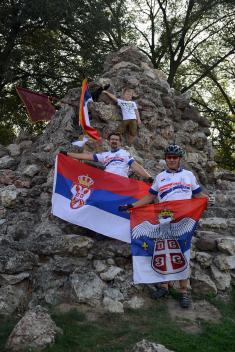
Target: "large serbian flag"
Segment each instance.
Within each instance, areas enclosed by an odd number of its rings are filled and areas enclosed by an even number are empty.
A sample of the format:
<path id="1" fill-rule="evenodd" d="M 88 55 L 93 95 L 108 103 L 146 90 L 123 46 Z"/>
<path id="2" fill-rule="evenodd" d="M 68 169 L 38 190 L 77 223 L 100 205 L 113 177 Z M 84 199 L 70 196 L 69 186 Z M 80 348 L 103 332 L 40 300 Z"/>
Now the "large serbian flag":
<path id="1" fill-rule="evenodd" d="M 51 103 L 48 96 L 43 94 L 36 93 L 24 88 L 18 87 L 17 86 L 16 90 L 18 94 L 25 106 L 27 110 L 29 116 L 33 122 L 42 121 L 50 121 L 56 110 L 54 107 Z"/>
<path id="2" fill-rule="evenodd" d="M 56 216 L 71 223 L 82 226 L 104 235 L 130 243 L 130 226 L 129 213 L 118 212 L 118 206 L 136 201 L 148 192 L 149 186 L 143 182 L 109 173 L 83 163 L 60 153 L 57 157 L 54 181 L 54 187 L 52 199 L 52 213 Z"/>
<path id="3" fill-rule="evenodd" d="M 88 84 L 86 79 L 84 79 L 82 83 L 82 89 L 80 98 L 79 117 L 79 123 L 82 127 L 85 133 L 90 137 L 95 140 L 101 140 L 101 137 L 97 130 L 92 127 L 91 128 L 88 110 L 88 103 L 93 101 L 92 97 L 88 89 Z"/>
<path id="4" fill-rule="evenodd" d="M 131 210 L 131 248 L 133 260 L 133 274 L 135 283 L 153 283 L 176 280 L 186 279 L 189 275 L 189 268 L 191 239 L 201 216 L 207 205 L 207 198 L 199 198 L 197 199 L 173 201 L 139 207 Z"/>

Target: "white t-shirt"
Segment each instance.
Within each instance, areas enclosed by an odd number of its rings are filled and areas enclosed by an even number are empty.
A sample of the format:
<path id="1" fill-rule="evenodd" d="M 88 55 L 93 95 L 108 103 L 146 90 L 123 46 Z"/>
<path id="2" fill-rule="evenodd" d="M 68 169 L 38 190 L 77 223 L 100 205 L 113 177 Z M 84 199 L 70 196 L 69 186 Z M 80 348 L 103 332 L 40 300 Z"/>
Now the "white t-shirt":
<path id="1" fill-rule="evenodd" d="M 156 177 L 149 191 L 150 193 L 158 196 L 159 202 L 177 200 L 192 199 L 192 194 L 196 194 L 201 192 L 201 188 L 192 172 L 184 169 L 180 169 L 180 170 L 174 173 L 165 170 L 158 175 Z"/>
<path id="2" fill-rule="evenodd" d="M 120 106 L 122 113 L 123 120 L 125 120 L 136 119 L 136 115 L 135 110 L 138 110 L 137 105 L 134 101 L 130 101 L 119 99 L 117 99 L 117 105 Z"/>
<path id="3" fill-rule="evenodd" d="M 98 161 L 102 163 L 105 167 L 105 171 L 113 173 L 121 176 L 128 177 L 128 174 L 129 168 L 134 161 L 133 157 L 131 157 L 129 153 L 123 149 L 119 149 L 115 151 L 111 151 L 95 154 L 93 154 L 93 157 L 94 161 Z"/>

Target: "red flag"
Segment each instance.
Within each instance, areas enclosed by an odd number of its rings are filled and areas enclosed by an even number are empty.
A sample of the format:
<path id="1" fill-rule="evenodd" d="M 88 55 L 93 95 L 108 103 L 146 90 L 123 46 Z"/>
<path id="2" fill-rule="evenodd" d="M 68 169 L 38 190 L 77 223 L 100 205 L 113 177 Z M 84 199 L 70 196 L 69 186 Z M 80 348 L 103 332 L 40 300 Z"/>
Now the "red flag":
<path id="1" fill-rule="evenodd" d="M 101 137 L 97 130 L 90 126 L 90 121 L 88 111 L 88 103 L 93 101 L 90 93 L 88 89 L 88 84 L 86 79 L 84 79 L 82 83 L 82 90 L 80 98 L 79 118 L 79 123 L 82 127 L 85 133 L 93 139 L 99 141 L 101 140 Z"/>
<path id="2" fill-rule="evenodd" d="M 19 96 L 26 107 L 29 116 L 33 122 L 42 121 L 47 121 L 51 120 L 51 119 L 54 114 L 56 110 L 51 103 L 48 96 L 43 94 L 36 93 L 27 89 L 20 87 L 16 87 L 16 90 Z"/>

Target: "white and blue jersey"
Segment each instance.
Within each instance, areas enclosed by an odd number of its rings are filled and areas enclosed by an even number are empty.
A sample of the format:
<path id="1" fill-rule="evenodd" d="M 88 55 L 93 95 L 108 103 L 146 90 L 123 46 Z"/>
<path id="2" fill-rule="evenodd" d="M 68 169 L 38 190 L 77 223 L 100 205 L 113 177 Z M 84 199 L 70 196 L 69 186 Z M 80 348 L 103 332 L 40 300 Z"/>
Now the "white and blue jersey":
<path id="1" fill-rule="evenodd" d="M 173 173 L 167 170 L 164 171 L 157 175 L 149 191 L 152 194 L 158 196 L 159 202 L 178 200 L 191 199 L 193 194 L 197 194 L 197 193 L 201 192 L 201 188 L 192 172 L 184 169 L 180 169 Z"/>
<path id="2" fill-rule="evenodd" d="M 93 160 L 101 162 L 104 166 L 105 167 L 105 171 L 113 173 L 121 176 L 128 177 L 128 174 L 129 168 L 134 161 L 133 157 L 131 157 L 129 153 L 123 149 L 116 149 L 118 150 L 94 154 L 93 155 Z"/>

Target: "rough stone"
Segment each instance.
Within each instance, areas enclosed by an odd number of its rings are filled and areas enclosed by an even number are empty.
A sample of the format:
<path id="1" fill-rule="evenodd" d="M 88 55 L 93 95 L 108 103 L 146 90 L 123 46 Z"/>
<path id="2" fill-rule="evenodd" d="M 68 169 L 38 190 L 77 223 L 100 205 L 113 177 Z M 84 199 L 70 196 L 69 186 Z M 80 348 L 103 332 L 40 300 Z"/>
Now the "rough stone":
<path id="1" fill-rule="evenodd" d="M 45 309 L 38 305 L 35 309 L 27 311 L 26 313 L 17 324 L 11 333 L 6 344 L 6 348 L 12 351 L 35 350 L 40 351 L 50 346 L 54 343 L 57 334 L 62 334 L 62 329 L 58 328 Z"/>
<path id="2" fill-rule="evenodd" d="M 19 192 L 18 192 L 17 188 L 13 185 L 9 185 L 0 190 L 0 199 L 3 206 L 7 208 L 13 208 L 16 204 L 17 197 Z"/>
<path id="3" fill-rule="evenodd" d="M 40 170 L 39 166 L 34 164 L 28 166 L 24 169 L 23 174 L 24 175 L 31 177 L 35 176 Z"/>
<path id="4" fill-rule="evenodd" d="M 108 297 L 105 297 L 103 300 L 103 305 L 105 310 L 111 313 L 117 313 L 121 314 L 125 312 L 124 311 L 123 304 L 120 302 L 112 299 Z"/>
<path id="5" fill-rule="evenodd" d="M 227 256 L 223 254 L 219 255 L 217 255 L 214 260 L 215 265 L 221 270 L 223 271 L 235 269 L 235 255 L 233 256 Z"/>
<path id="6" fill-rule="evenodd" d="M 108 287 L 108 288 L 104 290 L 103 295 L 104 293 L 104 297 L 107 297 L 113 300 L 118 301 L 123 301 L 124 299 L 124 297 L 120 290 L 117 288 Z"/>
<path id="7" fill-rule="evenodd" d="M 17 163 L 15 159 L 7 155 L 0 158 L 0 169 L 8 169 L 15 168 L 15 167 Z"/>
<path id="8" fill-rule="evenodd" d="M 231 275 L 227 272 L 223 272 L 219 270 L 216 266 L 212 265 L 210 269 L 211 269 L 212 277 L 215 283 L 218 290 L 222 290 L 223 291 L 229 288 L 231 283 Z"/>
<path id="9" fill-rule="evenodd" d="M 122 269 L 118 267 L 112 266 L 107 270 L 107 271 L 100 274 L 100 276 L 102 279 L 102 280 L 106 281 L 110 281 L 114 279 L 121 271 L 122 273 Z"/>
<path id="10" fill-rule="evenodd" d="M 134 296 L 129 300 L 124 302 L 124 308 L 137 309 L 139 309 L 143 307 L 145 303 L 145 301 L 142 297 Z"/>
<path id="11" fill-rule="evenodd" d="M 200 294 L 209 294 L 207 293 L 217 294 L 217 289 L 215 284 L 208 275 L 201 271 L 197 270 L 191 274 L 191 284 L 193 292 Z"/>
<path id="12" fill-rule="evenodd" d="M 225 238 L 220 238 L 217 242 L 217 246 L 219 250 L 220 251 L 227 254 L 231 255 L 235 255 L 235 238 L 231 238 L 227 237 Z"/>
<path id="13" fill-rule="evenodd" d="M 99 300 L 101 299 L 104 287 L 106 289 L 106 285 L 95 273 L 91 272 L 85 272 L 80 273 L 76 271 L 71 275 L 71 284 L 76 294 L 78 301 L 92 305 L 96 305 Z"/>
<path id="14" fill-rule="evenodd" d="M 9 316 L 13 314 L 18 308 L 23 308 L 27 301 L 28 295 L 27 285 L 26 284 L 14 285 L 10 284 L 0 288 L 0 314 L 3 315 Z"/>
<path id="15" fill-rule="evenodd" d="M 205 252 L 197 252 L 196 255 L 196 260 L 200 263 L 202 267 L 209 267 L 211 265 L 212 261 L 212 256 L 209 254 Z"/>
<path id="16" fill-rule="evenodd" d="M 18 144 L 11 144 L 7 146 L 7 150 L 8 150 L 10 155 L 13 157 L 19 156 L 21 152 L 20 147 Z"/>
<path id="17" fill-rule="evenodd" d="M 155 344 L 157 343 L 150 342 L 144 339 L 143 340 L 139 342 L 135 345 L 131 351 L 132 352 L 175 352 L 172 350 L 170 350 L 166 348 L 166 347 L 160 344 Z"/>

